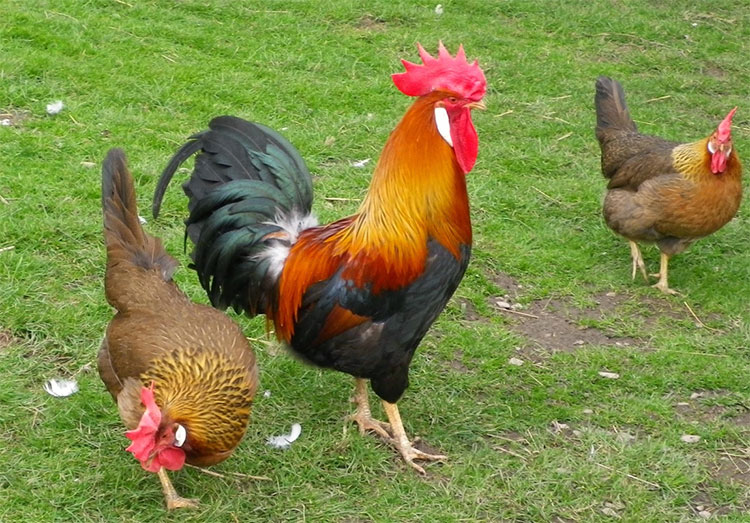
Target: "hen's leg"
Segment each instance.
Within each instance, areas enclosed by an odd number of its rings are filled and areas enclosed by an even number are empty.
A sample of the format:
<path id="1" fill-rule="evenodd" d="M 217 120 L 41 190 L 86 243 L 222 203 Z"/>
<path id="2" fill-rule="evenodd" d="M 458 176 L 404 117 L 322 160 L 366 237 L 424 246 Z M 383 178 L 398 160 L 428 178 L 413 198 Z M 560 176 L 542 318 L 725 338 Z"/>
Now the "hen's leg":
<path id="1" fill-rule="evenodd" d="M 391 425 L 393 436 L 390 442 L 400 453 L 405 461 L 421 474 L 425 476 L 426 472 L 422 467 L 414 463 L 414 459 L 434 461 L 441 461 L 447 459 L 447 456 L 429 454 L 414 448 L 406 435 L 397 405 L 389 402 L 383 401 L 383 405 Z"/>
<path id="2" fill-rule="evenodd" d="M 367 380 L 360 378 L 355 378 L 355 391 L 351 401 L 357 404 L 357 409 L 355 413 L 349 416 L 349 420 L 358 423 L 360 434 L 364 435 L 367 430 L 371 430 L 386 440 L 391 440 L 391 426 L 387 423 L 377 420 L 372 417 L 368 399 Z"/>
<path id="3" fill-rule="evenodd" d="M 632 278 L 634 281 L 636 274 L 636 270 L 639 269 L 645 280 L 648 284 L 649 281 L 644 261 L 638 245 L 635 241 L 629 240 L 630 247 L 631 251 L 632 265 Z"/>
<path id="4" fill-rule="evenodd" d="M 660 262 L 660 271 L 657 276 L 659 277 L 659 281 L 652 286 L 662 291 L 663 293 L 673 295 L 679 295 L 680 293 L 668 287 L 668 267 L 669 255 L 662 252 Z"/>
<path id="5" fill-rule="evenodd" d="M 167 508 L 171 510 L 178 508 L 196 508 L 200 505 L 197 499 L 189 499 L 180 497 L 174 488 L 164 468 L 160 468 L 158 472 L 159 479 L 160 479 L 165 497 Z"/>

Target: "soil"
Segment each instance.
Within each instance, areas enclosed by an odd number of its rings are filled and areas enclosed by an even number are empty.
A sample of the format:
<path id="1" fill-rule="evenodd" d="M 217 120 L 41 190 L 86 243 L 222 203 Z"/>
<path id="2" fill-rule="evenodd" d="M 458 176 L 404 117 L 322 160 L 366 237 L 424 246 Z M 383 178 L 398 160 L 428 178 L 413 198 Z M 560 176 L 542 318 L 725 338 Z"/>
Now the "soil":
<path id="1" fill-rule="evenodd" d="M 11 332 L 1 327 L 0 328 L 0 351 L 9 347 L 18 341 L 16 339 L 11 333 Z"/>

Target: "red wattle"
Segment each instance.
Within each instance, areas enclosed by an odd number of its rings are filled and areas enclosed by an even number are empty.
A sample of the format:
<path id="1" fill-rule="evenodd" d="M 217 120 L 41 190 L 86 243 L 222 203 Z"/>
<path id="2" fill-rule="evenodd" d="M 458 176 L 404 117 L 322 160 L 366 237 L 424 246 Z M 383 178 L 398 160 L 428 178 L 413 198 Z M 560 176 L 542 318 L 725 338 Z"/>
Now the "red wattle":
<path id="1" fill-rule="evenodd" d="M 449 116 L 451 127 L 451 137 L 453 144 L 454 152 L 459 165 L 464 174 L 469 173 L 475 165 L 478 153 L 478 137 L 471 118 L 471 114 L 469 109 L 463 109 L 452 114 L 449 111 Z"/>
<path id="2" fill-rule="evenodd" d="M 726 168 L 727 158 L 726 154 L 722 151 L 717 151 L 712 154 L 711 161 L 711 169 L 712 173 L 716 174 L 723 173 Z"/>

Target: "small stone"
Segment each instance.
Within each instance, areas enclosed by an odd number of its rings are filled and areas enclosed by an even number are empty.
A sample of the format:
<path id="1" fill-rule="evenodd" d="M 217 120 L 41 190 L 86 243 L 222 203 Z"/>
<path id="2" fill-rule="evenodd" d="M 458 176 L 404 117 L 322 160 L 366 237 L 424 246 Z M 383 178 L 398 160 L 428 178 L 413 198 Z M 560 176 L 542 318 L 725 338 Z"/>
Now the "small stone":
<path id="1" fill-rule="evenodd" d="M 575 346 L 581 346 L 585 344 L 585 341 L 581 339 L 579 339 L 573 342 L 574 347 Z"/>
<path id="2" fill-rule="evenodd" d="M 513 307 L 512 306 L 509 302 L 501 300 L 496 300 L 495 304 L 498 308 L 505 309 L 510 309 Z"/>
<path id="3" fill-rule="evenodd" d="M 696 510 L 701 511 L 705 510 L 705 506 L 701 505 L 697 505 L 699 506 L 696 506 Z"/>
<path id="4" fill-rule="evenodd" d="M 609 379 L 619 379 L 620 375 L 617 373 L 604 371 L 600 371 L 598 374 L 602 377 Z"/>
<path id="5" fill-rule="evenodd" d="M 11 126 L 12 124 L 12 120 L 8 118 L 3 118 L 5 119 L 0 120 L 0 126 Z"/>
<path id="6" fill-rule="evenodd" d="M 524 364 L 524 361 L 520 359 L 515 357 L 511 357 L 508 361 L 509 364 L 512 365 L 516 366 L 520 366 Z"/>
<path id="7" fill-rule="evenodd" d="M 593 414 L 593 410 L 588 408 L 584 409 L 582 411 L 583 414 L 589 415 Z"/>
<path id="8" fill-rule="evenodd" d="M 616 293 L 614 292 L 607 292 L 605 295 L 608 297 L 612 297 L 616 296 Z"/>
<path id="9" fill-rule="evenodd" d="M 678 402 L 676 405 L 681 407 L 690 406 L 690 403 L 688 402 Z"/>
<path id="10" fill-rule="evenodd" d="M 601 512 L 605 515 L 619 519 L 621 519 L 619 515 L 615 510 L 610 507 L 605 507 L 601 509 Z"/>
<path id="11" fill-rule="evenodd" d="M 442 4 L 437 4 L 434 11 L 436 15 L 442 15 L 444 11 L 443 8 Z"/>
<path id="12" fill-rule="evenodd" d="M 92 168 L 96 166 L 96 163 L 88 161 L 82 161 L 80 165 L 83 167 L 88 168 Z"/>
<path id="13" fill-rule="evenodd" d="M 702 392 L 695 392 L 691 394 L 690 399 L 696 399 L 700 398 L 704 396 L 704 393 Z"/>
<path id="14" fill-rule="evenodd" d="M 699 442 L 701 440 L 701 436 L 685 434 L 680 437 L 681 441 L 685 443 L 692 444 Z"/>
<path id="15" fill-rule="evenodd" d="M 699 511 L 698 516 L 702 518 L 703 519 L 709 519 L 712 515 L 711 511 L 703 510 L 701 511 Z"/>

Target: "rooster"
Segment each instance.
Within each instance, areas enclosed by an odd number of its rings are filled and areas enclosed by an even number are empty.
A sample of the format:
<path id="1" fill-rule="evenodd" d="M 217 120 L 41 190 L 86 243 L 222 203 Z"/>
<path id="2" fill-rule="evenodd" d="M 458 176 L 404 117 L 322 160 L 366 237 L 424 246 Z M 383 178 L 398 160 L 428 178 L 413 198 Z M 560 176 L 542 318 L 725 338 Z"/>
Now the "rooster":
<path id="1" fill-rule="evenodd" d="M 638 269 L 648 283 L 648 274 L 637 242 L 655 242 L 661 252 L 660 269 L 655 287 L 666 294 L 679 294 L 668 286 L 668 264 L 670 257 L 683 251 L 694 241 L 717 231 L 734 217 L 740 205 L 742 167 L 731 138 L 731 124 L 736 108 L 732 109 L 711 135 L 693 143 L 678 143 L 639 133 L 628 111 L 622 87 L 618 82 L 607 77 L 600 77 L 596 83 L 595 103 L 597 118 L 596 135 L 601 147 L 602 172 L 609 181 L 603 208 L 604 217 L 609 227 L 629 240 L 631 251 L 633 280 Z"/>
<path id="2" fill-rule="evenodd" d="M 160 240 L 145 233 L 139 221 L 132 178 L 121 150 L 112 149 L 104 160 L 102 172 L 102 199 L 107 257 L 105 288 L 107 301 L 118 310 L 108 327 L 98 355 L 98 368 L 100 377 L 115 400 L 132 444 L 126 449 L 138 459 L 145 470 L 158 473 L 169 509 L 197 506 L 197 501 L 178 496 L 164 469 L 178 470 L 186 463 L 202 466 L 212 465 L 226 459 L 238 444 L 246 431 L 258 378 L 255 356 L 238 325 L 219 310 L 191 302 L 171 279 L 178 262 L 166 253 Z"/>
<path id="3" fill-rule="evenodd" d="M 397 449 L 405 461 L 423 475 L 425 470 L 413 460 L 442 460 L 446 457 L 417 450 L 407 436 L 396 403 L 408 386 L 408 369 L 416 348 L 457 287 L 469 262 L 472 236 L 465 176 L 474 167 L 479 145 L 470 110 L 481 109 L 487 81 L 477 62 L 468 63 L 462 45 L 454 58 L 440 42 L 437 58 L 418 46 L 422 65 L 403 61 L 406 72 L 391 76 L 399 91 L 416 99 L 387 141 L 373 175 L 370 188 L 356 214 L 319 227 L 311 215 L 312 193 L 311 177 L 299 153 L 284 138 L 265 126 L 226 116 L 213 119 L 208 130 L 193 135 L 166 166 L 155 191 L 153 213 L 156 218 L 166 187 L 179 165 L 199 150 L 194 171 L 183 187 L 190 201 L 187 234 L 195 245 L 192 256 L 197 273 L 214 306 L 223 309 L 230 305 L 251 315 L 263 313 L 275 328 L 276 336 L 309 363 L 354 375 L 356 412 L 351 416 L 362 434 L 372 430 Z M 382 400 L 389 424 L 371 417 L 366 380 Z"/>

